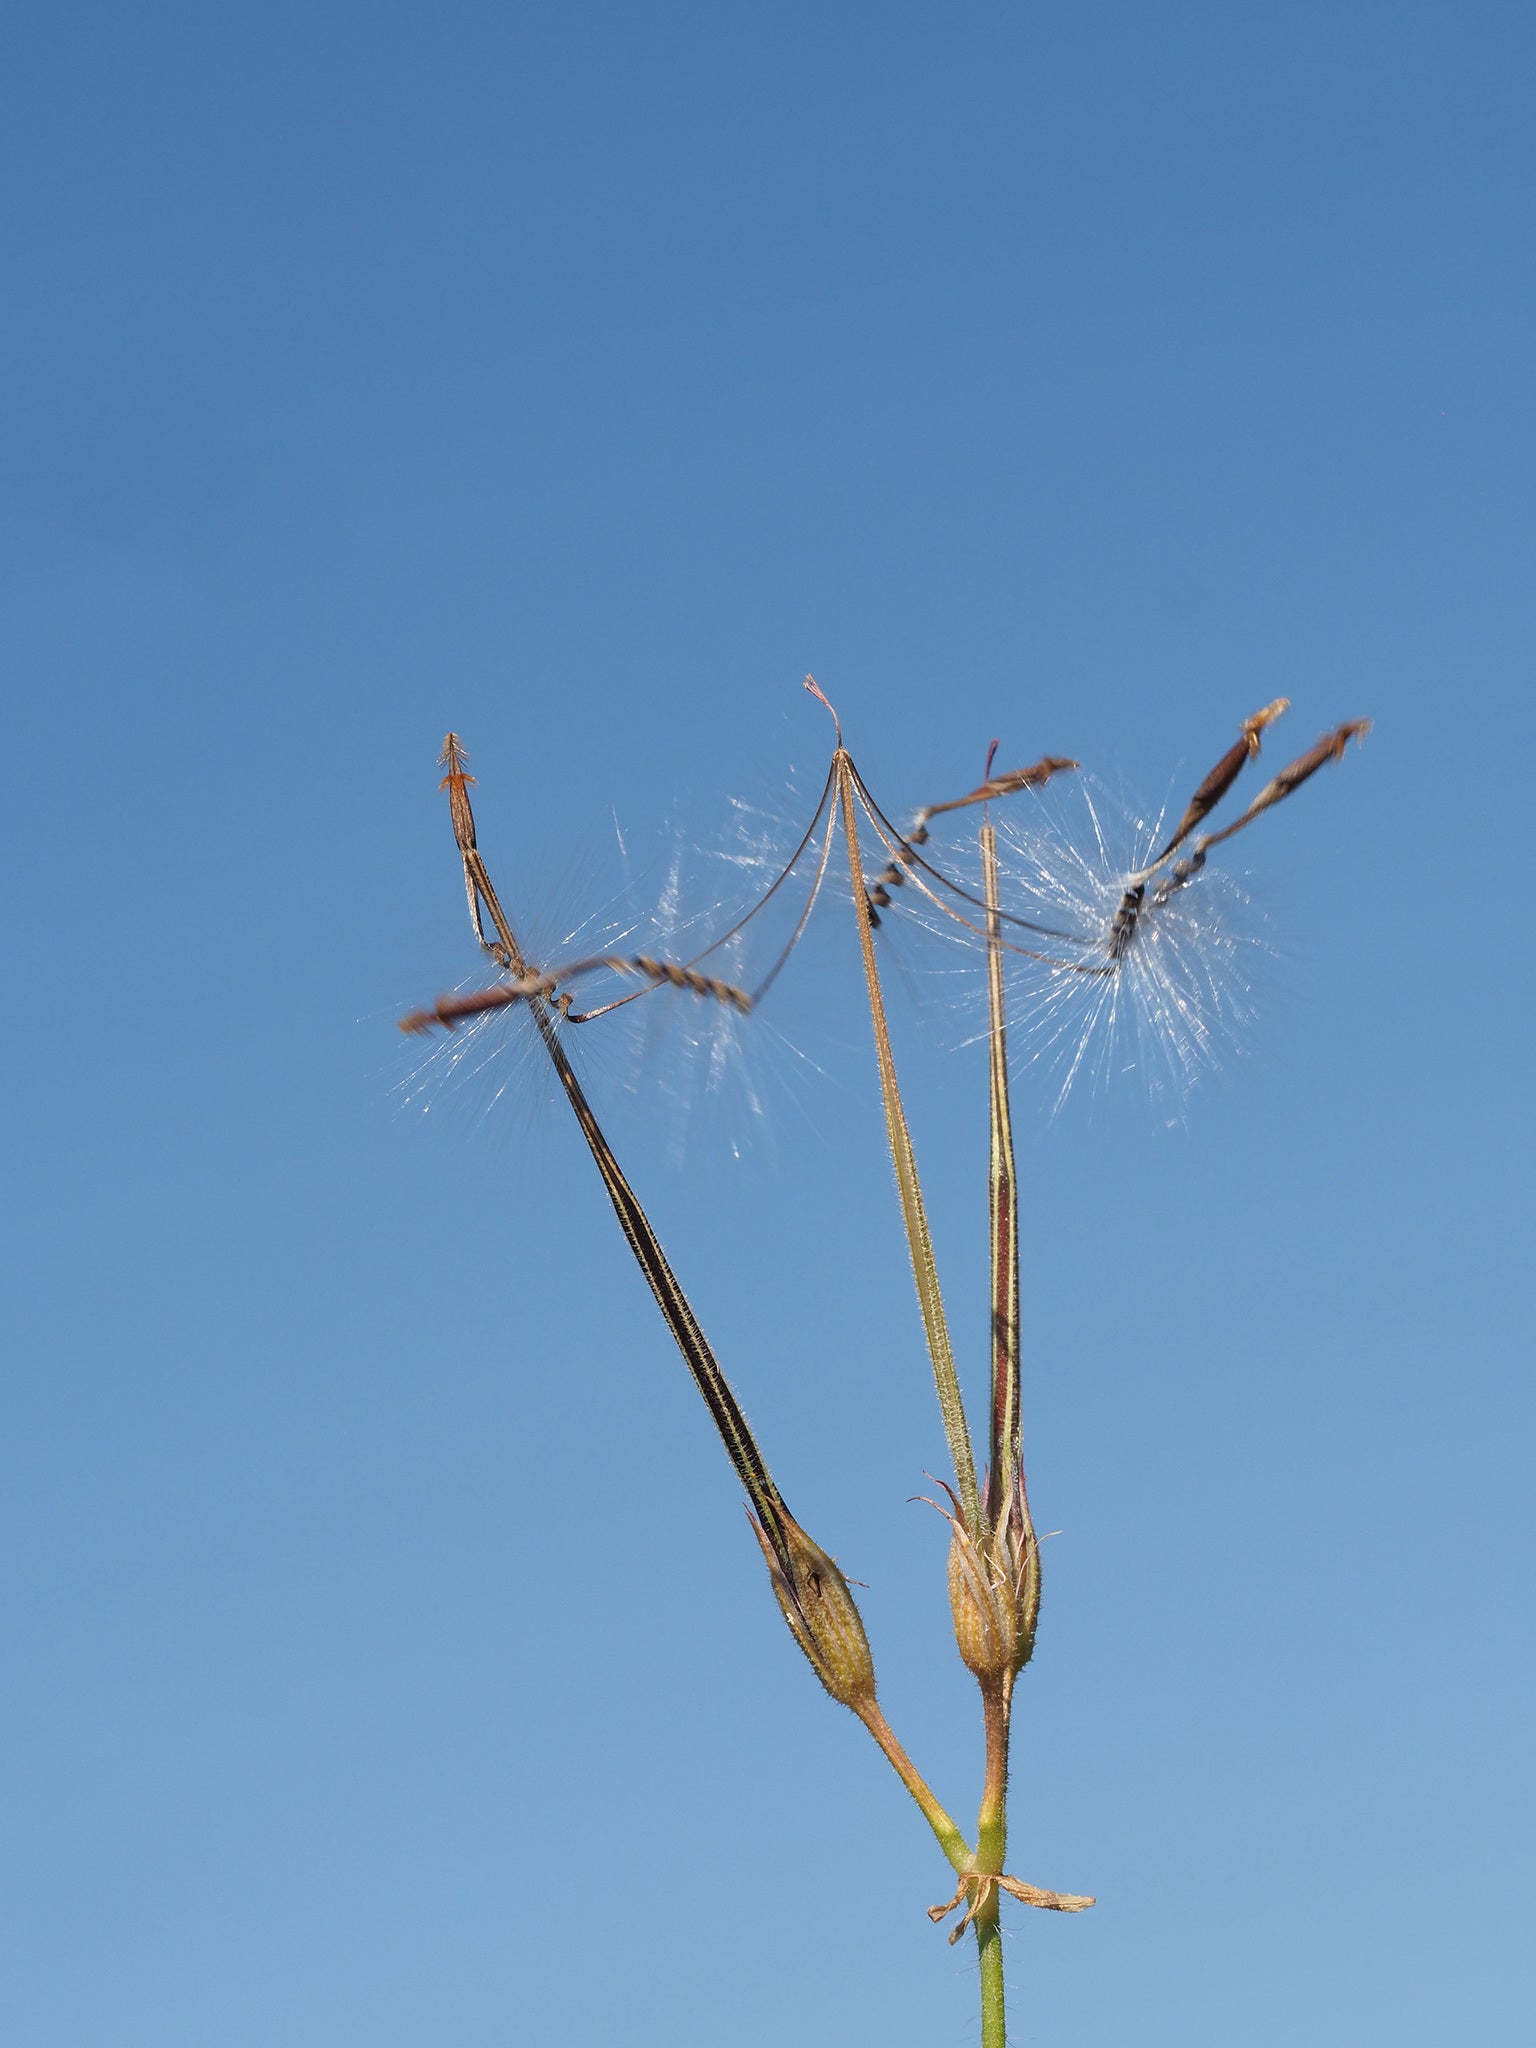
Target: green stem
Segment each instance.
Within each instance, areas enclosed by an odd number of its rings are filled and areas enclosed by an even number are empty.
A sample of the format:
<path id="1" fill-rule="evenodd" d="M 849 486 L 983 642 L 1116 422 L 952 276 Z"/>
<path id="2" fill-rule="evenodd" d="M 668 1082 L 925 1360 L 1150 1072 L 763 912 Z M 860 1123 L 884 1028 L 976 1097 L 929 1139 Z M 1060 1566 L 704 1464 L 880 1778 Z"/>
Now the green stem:
<path id="1" fill-rule="evenodd" d="M 1007 1679 L 982 1683 L 987 1766 L 979 1816 L 975 1868 L 979 1874 L 1002 1875 L 1006 1857 L 1008 1776 L 1011 1684 Z M 1004 1977 L 1000 1921 L 1000 1892 L 995 1887 L 974 1918 L 981 1983 L 982 2048 L 1005 2048 L 1006 2034 Z"/>
<path id="2" fill-rule="evenodd" d="M 892 1731 L 877 1703 L 872 1699 L 865 1704 L 855 1704 L 854 1709 L 895 1770 L 927 1821 L 947 1859 L 958 1875 L 964 1875 L 974 1867 L 972 1853 L 957 1825 L 939 1803 Z"/>
<path id="3" fill-rule="evenodd" d="M 973 1922 L 977 1938 L 981 1993 L 981 2048 L 1006 2048 L 1005 1988 L 998 1897 L 995 1893 Z"/>

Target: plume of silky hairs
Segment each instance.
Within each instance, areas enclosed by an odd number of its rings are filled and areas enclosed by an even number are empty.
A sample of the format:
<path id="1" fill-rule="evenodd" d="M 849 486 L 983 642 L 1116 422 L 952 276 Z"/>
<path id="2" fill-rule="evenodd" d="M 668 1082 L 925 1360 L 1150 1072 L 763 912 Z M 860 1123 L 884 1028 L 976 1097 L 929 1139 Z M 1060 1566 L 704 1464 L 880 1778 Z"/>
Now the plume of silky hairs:
<path id="1" fill-rule="evenodd" d="M 1291 707 L 1282 696 L 1243 720 L 1239 737 L 1196 788 L 1171 837 L 1142 868 L 1126 876 L 1116 911 L 1103 932 L 1071 931 L 1018 916 L 1001 915 L 1007 926 L 1061 946 L 1061 956 L 1011 943 L 1007 949 L 1063 971 L 1101 976 L 1114 973 L 1131 951 L 1145 910 L 1164 907 L 1204 869 L 1208 853 L 1294 792 L 1326 763 L 1342 759 L 1351 738 L 1361 742 L 1370 729 L 1370 720 L 1350 720 L 1327 733 L 1265 785 L 1239 817 L 1222 830 L 1199 836 L 1185 856 L 1169 867 L 1175 853 L 1230 791 L 1245 764 L 1260 753 L 1262 733 Z M 1049 757 L 1031 767 L 994 778 L 989 755 L 988 772 L 981 785 L 963 796 L 921 808 L 905 835 L 898 835 L 890 863 L 866 893 L 872 921 L 895 900 L 890 892 L 915 879 L 923 898 L 956 924 L 973 925 L 962 905 L 974 910 L 979 899 L 916 851 L 929 843 L 932 819 L 1018 791 L 1041 788 L 1053 772 L 1078 768 L 1075 760 Z M 1148 906 L 1147 889 L 1157 879 Z"/>
<path id="2" fill-rule="evenodd" d="M 1050 972 L 1114 977 L 1132 953 L 1151 883 L 1153 911 L 1197 876 L 1209 850 L 1287 796 L 1367 728 L 1362 720 L 1339 728 L 1269 783 L 1231 827 L 1196 839 L 1176 866 L 1168 863 L 1229 789 L 1284 700 L 1245 720 L 1239 740 L 1198 788 L 1171 839 L 1128 883 L 1109 930 L 1085 935 L 1012 914 L 1003 904 L 991 804 L 1077 767 L 1067 756 L 1045 756 L 1028 768 L 993 776 L 994 742 L 982 783 L 962 797 L 926 808 L 904 835 L 891 824 L 845 748 L 840 721 L 812 677 L 804 684 L 832 716 L 836 743 L 812 817 L 788 861 L 743 917 L 686 962 L 609 952 L 548 969 L 526 958 L 479 855 L 463 744 L 450 733 L 440 757 L 474 934 L 501 977 L 487 990 L 445 998 L 401 1021 L 405 1031 L 431 1030 L 512 1005 L 527 1009 L 602 1180 L 620 1227 L 707 1408 L 743 1490 L 774 1595 L 791 1633 L 830 1697 L 856 1714 L 914 1799 L 958 1881 L 952 1897 L 928 1910 L 935 1921 L 963 1908 L 949 1939 L 974 1932 L 980 1973 L 982 2048 L 1006 2048 L 1000 1896 L 1056 1912 L 1079 1913 L 1094 1899 L 1030 1886 L 1005 1871 L 1010 1740 L 1016 1679 L 1034 1653 L 1041 1589 L 1039 1544 L 1028 1505 L 1023 1456 L 1020 1257 L 1015 1149 L 1010 1108 L 1004 965 L 1010 954 L 1045 964 Z M 872 1651 L 848 1580 L 792 1516 L 640 1201 L 620 1166 L 565 1051 L 564 1033 L 666 986 L 750 1012 L 781 972 L 803 934 L 825 880 L 841 828 L 900 1214 L 953 1473 L 938 1509 L 950 1526 L 949 1593 L 957 1650 L 980 1690 L 984 1784 L 972 1846 L 898 1742 L 878 1702 Z M 890 1037 L 875 934 L 895 891 L 915 892 L 984 949 L 988 997 L 990 1380 L 985 1469 L 980 1477 L 952 1349 L 934 1252 Z M 803 866 L 808 872 L 808 894 L 787 941 L 750 991 L 713 974 L 705 963 L 761 913 Z M 933 817 L 979 808 L 980 892 L 955 880 L 922 854 Z M 601 970 L 637 980 L 637 989 L 577 1011 L 571 985 Z M 861 830 L 868 830 L 886 863 L 873 883 L 866 882 Z"/>
<path id="3" fill-rule="evenodd" d="M 1129 1064 L 1142 1065 L 1154 1098 L 1170 1089 L 1176 1103 L 1251 1021 L 1250 993 L 1243 974 L 1242 957 L 1264 949 L 1228 913 L 1245 899 L 1228 876 L 1218 891 L 1185 893 L 1205 868 L 1208 853 L 1287 797 L 1370 729 L 1367 720 L 1350 720 L 1324 736 L 1271 780 L 1231 826 L 1190 838 L 1231 790 L 1245 764 L 1259 753 L 1264 733 L 1289 707 L 1281 697 L 1243 720 L 1237 740 L 1199 784 L 1169 836 L 1126 817 L 1119 822 L 1143 835 L 1138 849 L 1116 848 L 1113 817 L 1107 834 L 1093 793 L 1083 785 L 1070 824 L 1063 808 L 1025 798 L 1023 818 L 1005 820 L 1003 853 L 1004 948 L 1027 1060 L 1055 1065 L 1059 1081 L 1054 1107 L 1060 1109 L 1093 1048 L 1100 1078 Z M 897 902 L 922 924 L 974 939 L 978 882 L 965 888 L 937 863 L 949 857 L 931 847 L 928 821 L 987 800 L 1001 784 L 1034 794 L 1044 785 L 1034 769 L 994 778 L 989 755 L 987 778 L 977 791 L 921 810 L 869 897 L 875 913 Z"/>

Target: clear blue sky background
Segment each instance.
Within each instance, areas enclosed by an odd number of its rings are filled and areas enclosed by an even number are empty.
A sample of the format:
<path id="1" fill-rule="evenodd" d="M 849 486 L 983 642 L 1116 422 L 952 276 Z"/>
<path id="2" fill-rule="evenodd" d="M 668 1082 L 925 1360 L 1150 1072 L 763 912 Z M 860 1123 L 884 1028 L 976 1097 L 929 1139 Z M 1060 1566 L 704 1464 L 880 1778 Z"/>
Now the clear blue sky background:
<path id="1" fill-rule="evenodd" d="M 1531 2039 L 1529 794 L 1535 25 L 1522 5 L 630 6 L 13 6 L 2 35 L 7 1109 L 0 2034 L 20 2048 L 959 2043 L 974 2039 L 974 1964 L 922 1918 L 947 1873 L 892 1776 L 788 1643 L 716 1444 L 563 1117 L 468 1090 L 440 1116 L 400 1110 L 398 1013 L 476 970 L 433 763 L 449 724 L 475 748 L 484 842 L 513 902 L 607 890 L 613 825 L 717 830 L 728 802 L 815 778 L 828 734 L 797 680 L 815 669 L 872 781 L 897 811 L 969 784 L 993 733 L 1013 761 L 1063 750 L 1159 799 L 1202 773 L 1256 704 L 1293 697 L 1274 761 L 1346 716 L 1374 716 L 1374 737 L 1235 848 L 1282 957 L 1248 1048 L 1168 1129 L 1131 1084 L 1054 1119 L 1021 1075 L 1032 1488 L 1051 1545 L 1039 1656 L 1021 1692 L 1014 1869 L 1102 1900 L 1080 1921 L 1015 1914 L 1008 1956 L 1020 2044 L 1517 2044 Z M 794 1506 L 860 1580 L 892 1719 L 957 1810 L 977 1792 L 973 1699 L 948 1639 L 941 1530 L 907 1499 L 942 1458 L 848 965 L 829 936 L 748 1044 L 764 1115 L 704 1108 L 679 1161 L 656 1090 L 598 1056 L 592 1082 Z M 922 997 L 898 1015 L 957 1334 L 974 1364 L 982 1325 L 983 1074 Z"/>

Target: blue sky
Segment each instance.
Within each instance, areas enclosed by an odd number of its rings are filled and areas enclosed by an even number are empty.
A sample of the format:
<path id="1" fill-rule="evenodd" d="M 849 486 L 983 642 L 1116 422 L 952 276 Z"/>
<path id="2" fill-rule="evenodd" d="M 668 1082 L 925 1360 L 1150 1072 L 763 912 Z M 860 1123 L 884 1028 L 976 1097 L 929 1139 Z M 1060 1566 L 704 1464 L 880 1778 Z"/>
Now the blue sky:
<path id="1" fill-rule="evenodd" d="M 483 845 L 508 900 L 558 935 L 619 887 L 615 816 L 644 885 L 673 836 L 718 846 L 741 799 L 784 819 L 821 777 L 829 732 L 798 680 L 814 669 L 881 799 L 899 815 L 971 784 L 994 734 L 1010 763 L 1061 751 L 1153 804 L 1180 800 L 1258 704 L 1294 700 L 1266 762 L 1359 715 L 1373 736 L 1230 850 L 1271 951 L 1244 1046 L 1169 1120 L 1134 1074 L 1051 1117 L 1041 1076 L 1019 1072 L 1031 1494 L 1050 1543 L 1040 1646 L 1019 1701 L 1013 1868 L 1101 1899 L 1081 1920 L 1017 1916 L 1008 1955 L 1020 2044 L 1527 2041 L 1531 1775 L 1529 970 L 1523 925 L 1533 517 L 1531 17 L 1517 6 L 1146 7 L 81 7 L 13 8 L 3 33 L 7 953 L 11 963 L 3 1463 L 4 2035 L 26 2048 L 407 2044 L 962 2041 L 974 2038 L 974 1963 L 927 1926 L 946 1871 L 895 1781 L 784 1636 L 725 1466 L 578 1143 L 531 1064 L 414 1095 L 395 1017 L 477 971 L 434 761 L 450 725 L 474 750 Z M 957 1811 L 975 1805 L 975 1709 L 948 1635 L 939 1525 L 908 1501 L 943 1458 L 856 1000 L 847 905 L 835 901 L 712 1098 L 687 1073 L 687 1032 L 590 1053 L 590 1084 L 797 1514 L 859 1580 L 891 1720 Z M 971 1385 L 982 1332 L 984 1073 L 919 947 L 893 998 L 929 1200 Z"/>

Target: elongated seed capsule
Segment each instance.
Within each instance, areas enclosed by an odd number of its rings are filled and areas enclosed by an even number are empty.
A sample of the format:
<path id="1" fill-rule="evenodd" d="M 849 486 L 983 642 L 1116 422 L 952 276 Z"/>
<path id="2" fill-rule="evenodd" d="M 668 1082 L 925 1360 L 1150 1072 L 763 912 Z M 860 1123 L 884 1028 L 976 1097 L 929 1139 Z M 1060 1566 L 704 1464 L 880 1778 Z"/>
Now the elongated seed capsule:
<path id="1" fill-rule="evenodd" d="M 1282 696 L 1244 721 L 1239 738 L 1200 784 L 1190 801 L 1173 835 L 1150 865 L 1157 867 L 1216 806 L 1231 787 L 1247 760 L 1259 754 L 1262 732 L 1289 708 L 1289 700 Z"/>
<path id="2" fill-rule="evenodd" d="M 552 970 L 530 972 L 485 990 L 442 997 L 431 1009 L 413 1013 L 400 1021 L 403 1032 L 422 1033 L 438 1025 L 450 1029 L 466 1018 L 521 1002 L 544 999 L 568 1014 L 572 999 L 569 993 L 557 993 L 563 983 L 604 969 L 642 977 L 657 985 L 668 984 L 747 1013 L 753 1008 L 751 995 L 736 986 L 688 966 L 643 955 L 599 955 Z"/>
<path id="3" fill-rule="evenodd" d="M 522 990 L 552 1065 L 596 1165 L 622 1231 L 711 1416 L 732 1465 L 754 1507 L 767 1522 L 772 1542 L 781 1543 L 778 1514 L 782 1501 L 745 1418 L 640 1203 L 626 1179 L 574 1071 L 540 992 L 554 977 L 527 974 L 525 958 L 474 844 L 474 827 L 463 770 L 463 751 L 454 734 L 445 742 L 443 762 L 448 769 L 454 827 L 463 860 L 475 930 L 486 950 L 527 985 Z M 436 1020 L 451 1024 L 453 1017 L 424 1012 L 420 1020 L 406 1020 L 408 1027 L 422 1028 Z M 494 945 L 485 939 L 479 916 L 482 904 L 497 933 Z"/>
<path id="4" fill-rule="evenodd" d="M 1352 720 L 1322 736 L 1309 750 L 1286 766 L 1255 797 L 1242 817 L 1233 824 L 1205 838 L 1204 844 L 1209 848 L 1232 836 L 1254 818 L 1291 794 L 1328 762 L 1342 759 L 1351 738 L 1361 740 L 1370 730 L 1370 720 Z"/>
<path id="5" fill-rule="evenodd" d="M 559 986 L 557 978 L 544 973 L 534 973 L 484 990 L 440 998 L 432 1008 L 412 1013 L 401 1019 L 399 1029 L 408 1034 L 422 1034 L 437 1026 L 450 1030 L 465 1019 L 520 1002 L 552 997 Z"/>
<path id="6" fill-rule="evenodd" d="M 1236 835 L 1261 814 L 1289 796 L 1328 762 L 1342 759 L 1350 739 L 1361 741 L 1370 730 L 1370 720 L 1351 720 L 1322 736 L 1310 749 L 1290 763 L 1259 791 L 1245 811 L 1231 825 L 1197 839 L 1186 857 L 1177 862 L 1153 895 L 1154 905 L 1162 905 L 1200 872 L 1211 849 Z"/>

